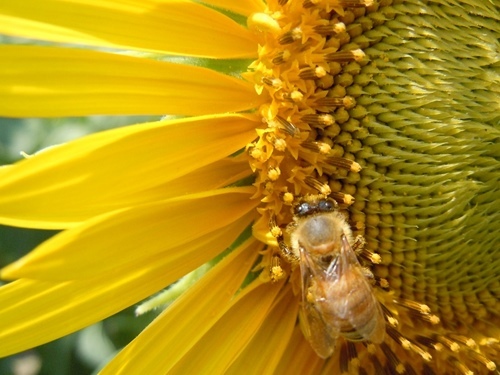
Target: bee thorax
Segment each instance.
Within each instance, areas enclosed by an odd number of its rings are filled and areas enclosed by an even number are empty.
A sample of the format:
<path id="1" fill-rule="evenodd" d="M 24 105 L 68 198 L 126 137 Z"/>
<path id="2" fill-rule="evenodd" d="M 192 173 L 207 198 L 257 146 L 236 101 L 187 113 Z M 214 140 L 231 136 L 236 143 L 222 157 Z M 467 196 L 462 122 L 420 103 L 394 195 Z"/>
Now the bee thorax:
<path id="1" fill-rule="evenodd" d="M 338 250 L 340 242 L 340 237 L 342 233 L 342 229 L 333 225 L 334 224 L 330 218 L 326 216 L 317 216 L 311 218 L 299 226 L 298 230 L 300 238 L 300 242 L 302 246 L 312 253 L 318 254 L 327 254 Z"/>

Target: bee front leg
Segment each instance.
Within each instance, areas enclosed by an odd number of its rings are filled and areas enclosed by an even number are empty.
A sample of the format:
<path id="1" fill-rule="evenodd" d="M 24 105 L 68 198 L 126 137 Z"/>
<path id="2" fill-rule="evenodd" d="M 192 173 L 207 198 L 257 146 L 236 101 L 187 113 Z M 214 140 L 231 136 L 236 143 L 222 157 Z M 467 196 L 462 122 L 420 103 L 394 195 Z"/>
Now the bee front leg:
<path id="1" fill-rule="evenodd" d="M 298 256 L 294 254 L 290 248 L 287 244 L 284 238 L 282 229 L 276 224 L 276 220 L 274 216 L 272 216 L 269 222 L 270 231 L 273 237 L 275 237 L 277 241 L 281 256 L 287 261 L 292 264 L 298 264 L 300 260 Z"/>
<path id="2" fill-rule="evenodd" d="M 277 239 L 281 255 L 290 263 L 293 264 L 298 264 L 300 260 L 291 250 L 285 242 L 282 237 Z"/>
<path id="3" fill-rule="evenodd" d="M 273 282 L 275 282 L 285 277 L 285 273 L 281 265 L 281 257 L 291 264 L 296 264 L 299 262 L 299 258 L 294 254 L 286 243 L 283 234 L 282 229 L 277 225 L 276 220 L 274 216 L 272 216 L 269 222 L 270 233 L 275 237 L 278 243 L 279 254 L 273 254 L 270 269 L 270 277 Z"/>

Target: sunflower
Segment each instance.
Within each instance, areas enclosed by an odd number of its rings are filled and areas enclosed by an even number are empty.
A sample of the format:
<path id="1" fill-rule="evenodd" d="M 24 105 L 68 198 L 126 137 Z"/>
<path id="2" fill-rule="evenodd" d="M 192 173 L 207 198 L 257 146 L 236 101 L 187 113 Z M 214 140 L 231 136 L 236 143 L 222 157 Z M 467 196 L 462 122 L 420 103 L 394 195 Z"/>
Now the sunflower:
<path id="1" fill-rule="evenodd" d="M 500 361 L 500 259 L 498 255 L 500 210 L 500 136 L 499 7 L 489 0 L 379 0 L 205 0 L 78 1 L 50 0 L 44 2 L 4 0 L 1 5 L 0 33 L 49 41 L 43 45 L 5 45 L 0 48 L 0 114 L 7 117 L 54 117 L 99 114 L 167 114 L 162 120 L 105 131 L 44 150 L 0 171 L 0 223 L 20 227 L 62 230 L 24 257 L 2 269 L 1 277 L 12 282 L 0 288 L 0 353 L 5 356 L 62 337 L 148 298 L 204 264 L 207 270 L 102 370 L 101 374 L 250 373 L 260 374 L 379 373 L 490 373 Z M 312 197 L 332 197 L 362 245 L 357 254 L 373 285 L 372 292 L 382 308 L 386 330 L 383 342 L 351 341 L 337 335 L 332 357 L 320 358 L 305 338 L 298 321 L 301 299 L 300 265 L 283 250 L 297 202 Z"/>

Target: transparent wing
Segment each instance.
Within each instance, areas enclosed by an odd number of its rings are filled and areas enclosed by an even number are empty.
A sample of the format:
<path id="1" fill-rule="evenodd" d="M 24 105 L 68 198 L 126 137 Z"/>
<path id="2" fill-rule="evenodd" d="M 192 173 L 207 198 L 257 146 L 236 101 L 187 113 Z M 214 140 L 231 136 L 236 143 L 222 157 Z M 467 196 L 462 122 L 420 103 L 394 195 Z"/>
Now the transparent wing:
<path id="1" fill-rule="evenodd" d="M 322 297 L 317 295 L 310 295 L 315 292 L 317 288 L 314 283 L 318 282 L 318 277 L 325 277 L 319 275 L 317 270 L 313 262 L 309 257 L 307 253 L 301 249 L 300 253 L 301 257 L 300 267 L 302 276 L 302 301 L 299 316 L 301 328 L 304 335 L 318 355 L 323 358 L 330 357 L 334 351 L 340 331 L 339 327 L 334 324 L 336 322 L 327 322 L 313 302 Z"/>
<path id="2" fill-rule="evenodd" d="M 359 329 L 361 334 L 365 339 L 377 344 L 383 343 L 385 337 L 386 327 L 384 315 L 380 304 L 374 295 L 372 294 L 374 301 L 375 305 L 374 310 L 374 315 L 372 319 L 372 327 L 365 326 L 364 329 Z"/>

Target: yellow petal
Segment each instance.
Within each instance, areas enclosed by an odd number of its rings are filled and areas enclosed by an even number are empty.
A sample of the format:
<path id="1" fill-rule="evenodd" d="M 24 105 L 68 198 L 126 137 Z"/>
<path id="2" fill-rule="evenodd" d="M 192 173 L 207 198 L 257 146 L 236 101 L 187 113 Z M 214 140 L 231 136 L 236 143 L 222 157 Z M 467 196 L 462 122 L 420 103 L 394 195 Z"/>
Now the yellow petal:
<path id="1" fill-rule="evenodd" d="M 69 1 L 46 0 L 41 4 L 35 0 L 2 0 L 0 19 L 0 33 L 65 43 L 90 45 L 104 47 L 144 50 L 172 54 L 199 56 L 214 58 L 248 58 L 255 57 L 257 52 L 257 44 L 248 30 L 217 11 L 193 2 L 180 0 L 171 1 L 151 0 L 134 0 L 125 2 L 117 0 L 107 0 L 95 1 L 91 0 Z"/>
<path id="2" fill-rule="evenodd" d="M 178 358 L 182 357 L 211 327 L 223 314 L 235 292 L 240 288 L 241 284 L 252 266 L 258 253 L 259 245 L 254 239 L 250 239 L 237 248 L 180 297 L 145 330 L 124 349 L 102 370 L 101 374 L 166 374 Z"/>
<path id="3" fill-rule="evenodd" d="M 252 118 L 239 115 L 218 116 L 182 119 L 125 127 L 91 135 L 67 144 L 49 149 L 10 167 L 0 170 L 0 220 L 2 224 L 50 229 L 67 228 L 94 216 L 113 210 L 168 198 L 169 187 L 165 187 L 169 182 L 225 157 L 242 148 L 255 137 L 255 123 Z M 180 187 L 174 183 L 169 192 L 173 193 Z M 207 185 L 193 180 L 197 185 L 208 189 Z M 187 183 L 192 180 L 187 178 L 177 183 Z M 188 187 L 182 194 L 190 192 Z"/>
<path id="4" fill-rule="evenodd" d="M 277 375 L 286 375 L 294 373 L 305 375 L 311 375 L 320 374 L 321 370 L 324 365 L 324 360 L 319 357 L 318 356 L 304 337 L 299 325 L 296 325 L 293 333 L 288 343 L 288 346 L 279 364 L 272 374 Z"/>
<path id="5" fill-rule="evenodd" d="M 179 254 L 167 256 L 163 253 L 111 271 L 94 279 L 58 283 L 23 279 L 4 286 L 0 290 L 0 357 L 25 350 L 63 336 L 103 319 L 147 297 L 170 284 L 174 281 L 213 258 L 232 243 L 247 224 L 249 219 L 243 218 L 221 231 L 215 232 L 193 243 L 189 250 Z M 134 250 L 140 252 L 140 247 Z"/>
<path id="6" fill-rule="evenodd" d="M 228 186 L 242 179 L 250 176 L 251 172 L 248 167 L 248 161 L 245 154 L 241 154 L 235 158 L 231 157 L 220 160 L 171 181 L 164 185 L 159 186 L 149 191 L 142 193 L 154 194 L 156 198 L 162 196 L 166 198 L 192 193 L 215 189 Z M 203 181 L 202 185 L 199 181 Z"/>
<path id="7" fill-rule="evenodd" d="M 258 96 L 250 83 L 204 68 L 198 67 L 88 50 L 34 46 L 1 46 L 0 54 L 0 115 L 7 117 L 55 117 L 100 114 L 159 114 L 198 115 L 241 111 L 252 109 L 262 101 Z"/>
<path id="8" fill-rule="evenodd" d="M 192 349 L 168 372 L 169 375 L 180 374 L 223 374 L 226 370 L 244 349 L 265 321 L 270 310 L 271 306 L 282 287 L 283 283 L 270 284 L 264 283 L 257 279 L 239 294 L 228 311 Z"/>
<path id="9" fill-rule="evenodd" d="M 208 4 L 240 14 L 247 16 L 255 12 L 264 12 L 266 8 L 266 4 L 260 0 L 237 0 L 239 1 L 231 0 L 202 0 L 202 2 Z"/>
<path id="10" fill-rule="evenodd" d="M 287 346 L 296 323 L 297 317 L 298 305 L 297 300 L 292 291 L 291 286 L 281 291 L 281 297 L 276 300 L 275 304 L 257 333 L 232 365 L 223 373 L 237 375 L 245 373 L 247 369 L 252 369 L 253 374 L 275 373 L 275 369 L 281 358 Z M 303 373 L 292 371 L 291 373 L 303 374 Z"/>
<path id="11" fill-rule="evenodd" d="M 24 257 L 3 269 L 1 276 L 8 279 L 27 278 L 46 280 L 71 280 L 94 277 L 126 264 L 131 264 L 145 258 L 161 253 L 168 257 L 176 257 L 188 250 L 182 247 L 191 241 L 222 228 L 243 217 L 260 203 L 250 198 L 254 191 L 253 187 L 248 188 L 229 188 L 179 197 L 152 204 L 116 211 L 96 217 L 75 228 L 64 231 L 48 240 Z"/>

